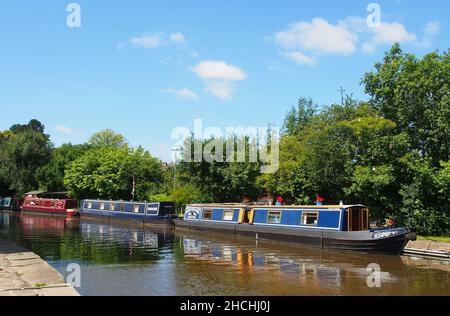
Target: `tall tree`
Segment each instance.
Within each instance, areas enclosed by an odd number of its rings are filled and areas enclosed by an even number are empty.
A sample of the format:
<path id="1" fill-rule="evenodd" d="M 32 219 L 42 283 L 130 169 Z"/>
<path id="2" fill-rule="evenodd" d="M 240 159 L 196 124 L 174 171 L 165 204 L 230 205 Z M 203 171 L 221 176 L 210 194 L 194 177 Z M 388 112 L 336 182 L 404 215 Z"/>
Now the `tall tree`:
<path id="1" fill-rule="evenodd" d="M 422 157 L 429 156 L 434 166 L 439 166 L 440 161 L 445 161 L 449 160 L 450 146 L 450 50 L 441 54 L 437 52 L 430 53 L 419 59 L 411 54 L 404 53 L 397 43 L 385 56 L 383 62 L 375 64 L 375 71 L 367 73 L 362 80 L 366 93 L 371 96 L 371 104 L 386 118 L 396 123 L 398 132 L 406 132 L 409 137 L 412 150 L 417 149 Z"/>
<path id="2" fill-rule="evenodd" d="M 298 100 L 297 106 L 291 106 L 291 108 L 287 114 L 283 124 L 284 132 L 288 135 L 297 135 L 297 136 L 301 135 L 304 130 L 309 122 L 314 116 L 317 112 L 318 106 L 313 103 L 312 99 L 303 98 L 303 97 Z"/>
<path id="3" fill-rule="evenodd" d="M 33 120 L 27 125 L 13 125 L 6 138 L 3 136 L 0 154 L 0 174 L 2 178 L 7 180 L 10 190 L 19 195 L 31 190 L 37 189 L 38 185 L 35 175 L 37 170 L 48 162 L 50 158 L 52 145 L 48 135 L 44 134 L 44 127 L 38 120 Z"/>
<path id="4" fill-rule="evenodd" d="M 256 198 L 261 195 L 261 191 L 255 182 L 261 171 L 261 163 L 258 159 L 254 159 L 255 145 L 248 137 L 239 137 L 235 136 L 228 139 L 218 139 L 200 140 L 192 138 L 186 143 L 184 150 L 184 154 L 193 156 L 196 151 L 196 147 L 201 149 L 201 162 L 192 161 L 187 163 L 190 159 L 185 157 L 178 167 L 180 179 L 185 183 L 189 183 L 196 187 L 208 197 L 212 197 L 213 200 L 224 202 L 239 202 L 245 197 Z M 204 153 L 210 152 L 214 155 L 214 159 L 205 159 Z M 235 146 L 228 145 L 228 149 L 232 149 L 227 154 L 227 143 L 231 143 Z M 234 163 L 229 157 L 234 154 Z"/>
<path id="5" fill-rule="evenodd" d="M 76 198 L 84 198 L 120 199 L 129 200 L 132 198 L 133 177 L 135 178 L 136 184 L 136 192 L 135 199 L 144 200 L 149 196 L 155 193 L 162 180 L 163 176 L 160 162 L 149 154 L 141 149 L 133 150 L 126 148 L 101 147 L 90 151 L 85 154 L 71 163 L 66 170 L 64 180 L 65 185 Z"/>
<path id="6" fill-rule="evenodd" d="M 59 191 L 66 191 L 66 188 L 64 184 L 64 173 L 69 164 L 83 155 L 93 147 L 87 144 L 75 145 L 68 143 L 52 150 L 51 159 L 48 163 L 37 170 L 36 176 L 40 189 L 48 191 L 58 192 Z"/>

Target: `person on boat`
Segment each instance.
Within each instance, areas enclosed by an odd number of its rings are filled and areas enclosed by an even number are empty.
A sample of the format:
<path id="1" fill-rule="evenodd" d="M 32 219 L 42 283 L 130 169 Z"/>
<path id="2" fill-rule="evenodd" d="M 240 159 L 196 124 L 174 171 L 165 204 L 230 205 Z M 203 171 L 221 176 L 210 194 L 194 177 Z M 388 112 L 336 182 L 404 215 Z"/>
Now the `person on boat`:
<path id="1" fill-rule="evenodd" d="M 284 199 L 280 196 L 276 198 L 276 205 L 279 206 L 283 205 Z"/>
<path id="2" fill-rule="evenodd" d="M 326 200 L 319 195 L 317 195 L 316 198 L 316 205 L 318 206 L 322 206 L 324 201 Z"/>

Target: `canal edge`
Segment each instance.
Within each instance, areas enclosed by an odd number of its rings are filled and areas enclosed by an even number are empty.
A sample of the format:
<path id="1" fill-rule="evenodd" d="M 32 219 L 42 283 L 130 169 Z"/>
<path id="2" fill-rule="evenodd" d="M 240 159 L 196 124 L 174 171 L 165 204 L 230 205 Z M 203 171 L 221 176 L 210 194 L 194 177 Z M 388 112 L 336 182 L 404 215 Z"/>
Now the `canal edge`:
<path id="1" fill-rule="evenodd" d="M 63 276 L 40 257 L 36 254 L 12 242 L 0 239 L 0 296 L 80 296 L 73 286 L 66 283 Z"/>

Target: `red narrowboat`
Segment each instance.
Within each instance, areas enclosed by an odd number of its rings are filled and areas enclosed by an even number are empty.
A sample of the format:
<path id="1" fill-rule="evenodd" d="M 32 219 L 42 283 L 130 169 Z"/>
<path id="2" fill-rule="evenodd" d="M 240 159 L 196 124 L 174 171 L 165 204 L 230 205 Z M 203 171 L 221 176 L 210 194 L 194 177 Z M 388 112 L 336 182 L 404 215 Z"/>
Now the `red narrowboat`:
<path id="1" fill-rule="evenodd" d="M 77 208 L 78 204 L 76 200 L 68 199 L 58 199 L 42 198 L 31 196 L 27 196 L 24 201 L 21 208 L 22 212 L 44 213 L 49 214 L 56 214 L 70 216 L 75 216 L 79 214 L 79 210 Z"/>

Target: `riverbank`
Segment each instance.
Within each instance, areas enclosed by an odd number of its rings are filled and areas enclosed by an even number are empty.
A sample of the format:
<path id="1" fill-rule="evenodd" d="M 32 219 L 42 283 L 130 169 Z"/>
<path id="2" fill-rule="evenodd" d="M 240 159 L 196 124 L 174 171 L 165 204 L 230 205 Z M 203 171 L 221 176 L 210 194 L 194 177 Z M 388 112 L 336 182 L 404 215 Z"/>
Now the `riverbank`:
<path id="1" fill-rule="evenodd" d="M 404 250 L 405 254 L 425 256 L 428 257 L 434 257 L 439 258 L 450 259 L 450 243 L 446 242 L 441 242 L 430 240 L 426 240 L 420 239 L 416 241 L 410 241 Z"/>
<path id="2" fill-rule="evenodd" d="M 430 240 L 436 242 L 441 242 L 450 243 L 450 237 L 431 237 L 425 236 L 427 237 L 421 236 L 417 236 L 418 240 Z"/>
<path id="3" fill-rule="evenodd" d="M 24 248 L 18 246 L 8 241 L 0 240 L 0 296 L 79 296 L 79 293 L 70 285 L 65 283 L 63 276 L 38 256 Z"/>

